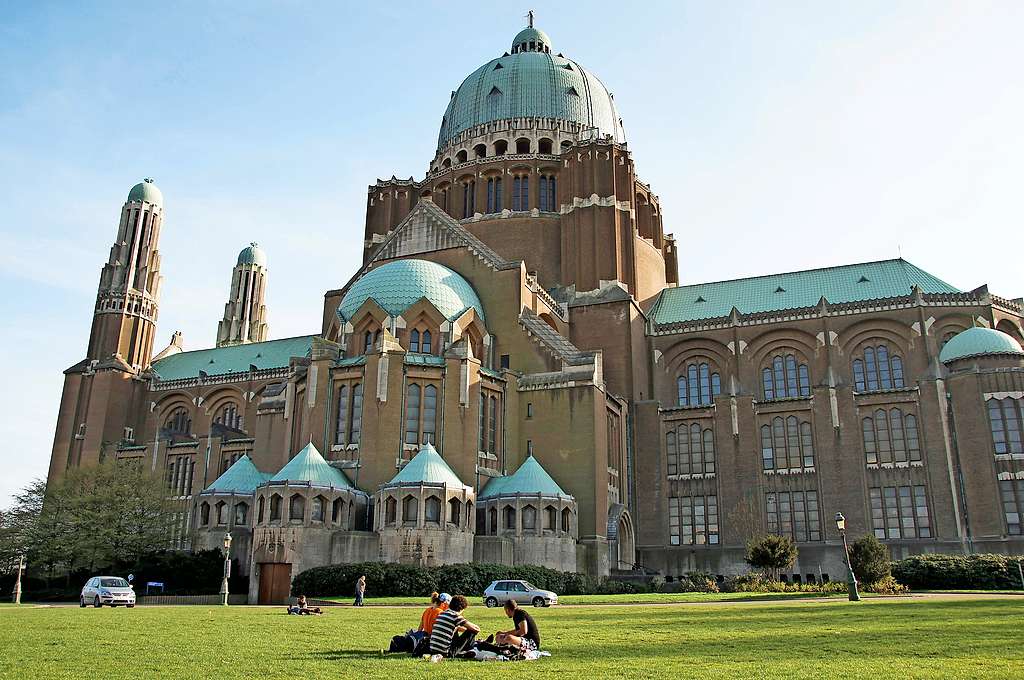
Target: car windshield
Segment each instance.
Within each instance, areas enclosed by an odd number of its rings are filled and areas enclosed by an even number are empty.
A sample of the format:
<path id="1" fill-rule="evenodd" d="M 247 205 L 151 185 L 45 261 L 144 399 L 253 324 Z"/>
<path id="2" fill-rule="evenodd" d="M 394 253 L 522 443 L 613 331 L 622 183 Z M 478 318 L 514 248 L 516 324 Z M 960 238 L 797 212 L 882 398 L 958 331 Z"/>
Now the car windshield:
<path id="1" fill-rule="evenodd" d="M 124 579 L 118 578 L 103 578 L 100 583 L 101 587 L 112 588 L 124 588 L 128 587 L 128 583 Z"/>
<path id="2" fill-rule="evenodd" d="M 540 590 L 528 582 L 523 581 L 522 584 L 525 586 L 526 590 Z"/>

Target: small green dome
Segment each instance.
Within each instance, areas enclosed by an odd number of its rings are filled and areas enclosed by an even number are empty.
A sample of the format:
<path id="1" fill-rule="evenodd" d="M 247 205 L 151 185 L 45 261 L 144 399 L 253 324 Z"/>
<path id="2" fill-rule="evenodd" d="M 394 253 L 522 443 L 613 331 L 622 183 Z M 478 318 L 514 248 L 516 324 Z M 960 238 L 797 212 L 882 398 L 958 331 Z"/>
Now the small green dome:
<path id="1" fill-rule="evenodd" d="M 946 363 L 965 358 L 989 355 L 1024 355 L 1024 351 L 1018 341 L 1011 336 L 1001 331 L 993 329 L 980 327 L 973 327 L 958 334 L 949 340 L 942 349 L 940 353 L 940 361 Z"/>
<path id="2" fill-rule="evenodd" d="M 434 262 L 416 259 L 404 259 L 390 262 L 370 270 L 354 283 L 344 297 L 338 309 L 338 315 L 345 321 L 349 321 L 367 299 L 372 299 L 391 316 L 398 316 L 421 298 L 427 298 L 448 320 L 453 320 L 471 307 L 475 308 L 478 315 L 484 318 L 482 305 L 472 286 L 461 276 L 453 270 Z"/>
<path id="3" fill-rule="evenodd" d="M 516 35 L 513 53 L 492 60 L 472 72 L 452 95 L 441 124 L 437 148 L 441 150 L 464 131 L 489 122 L 522 118 L 551 118 L 575 123 L 600 135 L 610 135 L 619 143 L 626 139 L 612 96 L 599 79 L 576 62 L 551 51 L 537 48 L 538 40 L 550 47 L 549 38 L 542 30 L 530 27 Z M 527 50 L 521 50 L 524 40 L 527 44 Z M 532 39 L 534 48 L 528 47 Z"/>
<path id="4" fill-rule="evenodd" d="M 251 242 L 248 246 L 241 251 L 238 256 L 237 264 L 253 264 L 266 267 L 266 255 L 256 242 Z"/>
<path id="5" fill-rule="evenodd" d="M 517 52 L 521 50 L 526 51 L 530 50 L 537 51 L 545 51 L 539 47 L 544 45 L 549 51 L 552 47 L 549 36 L 544 32 L 533 27 L 529 27 L 519 32 L 512 41 L 512 51 Z M 528 44 L 532 41 L 534 45 L 532 49 Z M 526 43 L 526 48 L 522 47 Z"/>
<path id="6" fill-rule="evenodd" d="M 145 202 L 162 207 L 162 203 L 163 199 L 162 194 L 155 184 L 153 178 L 145 178 L 142 182 L 135 185 L 131 190 L 128 196 L 128 202 Z"/>

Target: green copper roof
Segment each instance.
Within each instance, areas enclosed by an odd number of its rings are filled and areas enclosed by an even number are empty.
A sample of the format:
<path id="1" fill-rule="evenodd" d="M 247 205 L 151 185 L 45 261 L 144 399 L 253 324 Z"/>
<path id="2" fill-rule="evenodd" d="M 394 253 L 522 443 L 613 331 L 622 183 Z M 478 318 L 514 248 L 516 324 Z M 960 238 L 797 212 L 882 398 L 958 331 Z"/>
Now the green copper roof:
<path id="1" fill-rule="evenodd" d="M 483 318 L 483 308 L 475 291 L 465 279 L 453 270 L 434 262 L 416 259 L 403 259 L 389 262 L 368 271 L 353 284 L 344 297 L 338 309 L 339 316 L 347 322 L 367 299 L 372 299 L 392 316 L 398 316 L 410 306 L 422 298 L 426 298 L 449 320 L 455 319 L 470 307 L 475 308 L 479 316 Z"/>
<path id="2" fill-rule="evenodd" d="M 534 42 L 542 44 L 551 49 L 551 42 L 549 37 L 545 32 L 533 27 L 528 27 L 519 32 L 513 39 L 511 47 L 513 50 L 520 49 L 524 43 Z"/>
<path id="3" fill-rule="evenodd" d="M 551 52 L 521 51 L 488 62 L 469 75 L 454 93 L 443 117 L 438 140 L 439 151 L 463 131 L 487 122 L 516 118 L 553 118 L 578 123 L 603 135 L 610 134 L 618 141 L 624 141 L 625 137 L 612 97 L 600 80 L 576 62 Z M 536 29 L 526 29 L 516 37 L 517 42 L 524 33 L 551 43 L 544 33 Z"/>
<path id="4" fill-rule="evenodd" d="M 411 484 L 432 484 L 436 485 L 445 484 L 452 487 L 467 487 L 438 453 L 432 445 L 428 443 L 423 445 L 417 454 L 386 485 Z"/>
<path id="5" fill-rule="evenodd" d="M 411 365 L 444 366 L 446 363 L 444 357 L 430 354 L 412 353 L 406 353 L 404 364 Z"/>
<path id="6" fill-rule="evenodd" d="M 518 494 L 568 498 L 573 498 L 561 488 L 543 467 L 535 457 L 530 455 L 513 475 L 494 478 L 490 480 L 479 497 L 481 500 L 501 496 Z"/>
<path id="7" fill-rule="evenodd" d="M 323 457 L 313 444 L 309 443 L 276 474 L 269 480 L 273 482 L 306 482 L 314 486 L 341 488 L 353 488 L 343 472 L 331 466 Z"/>
<path id="8" fill-rule="evenodd" d="M 152 178 L 147 178 L 142 182 L 135 185 L 130 191 L 128 198 L 128 202 L 147 202 L 155 205 L 162 206 L 162 193 L 156 186 Z"/>
<path id="9" fill-rule="evenodd" d="M 1007 354 L 1024 355 L 1024 351 L 1018 341 L 1011 336 L 999 330 L 980 327 L 973 327 L 957 334 L 944 345 L 940 353 L 940 361 L 946 363 L 959 359 L 978 356 Z"/>
<path id="10" fill-rule="evenodd" d="M 268 480 L 271 475 L 259 471 L 248 455 L 243 455 L 219 477 L 204 490 L 208 492 L 245 494 L 254 493 L 256 488 Z"/>
<path id="11" fill-rule="evenodd" d="M 287 367 L 291 357 L 304 357 L 309 354 L 314 336 L 299 336 L 299 337 L 177 353 L 165 357 L 153 363 L 152 368 L 159 380 L 166 381 L 198 377 L 201 370 L 208 375 L 216 375 L 248 371 L 253 364 L 258 370 Z"/>
<path id="12" fill-rule="evenodd" d="M 663 290 L 650 314 L 656 325 L 728 317 L 734 306 L 742 315 L 812 307 L 817 305 L 823 296 L 831 305 L 910 295 L 912 286 L 919 286 L 924 293 L 957 293 L 957 289 L 902 259 L 874 262 L 676 287 Z"/>
<path id="13" fill-rule="evenodd" d="M 252 242 L 238 254 L 237 264 L 254 264 L 265 267 L 267 262 L 265 253 L 256 242 Z"/>

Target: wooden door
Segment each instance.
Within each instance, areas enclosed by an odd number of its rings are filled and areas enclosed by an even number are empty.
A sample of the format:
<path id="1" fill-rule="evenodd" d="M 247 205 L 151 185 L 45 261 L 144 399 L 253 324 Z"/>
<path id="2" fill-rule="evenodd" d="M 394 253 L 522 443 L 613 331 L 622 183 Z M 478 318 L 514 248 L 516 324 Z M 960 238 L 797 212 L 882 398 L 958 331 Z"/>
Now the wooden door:
<path id="1" fill-rule="evenodd" d="M 260 567 L 260 578 L 258 604 L 285 604 L 290 594 L 290 579 L 291 565 L 279 563 L 262 563 Z"/>

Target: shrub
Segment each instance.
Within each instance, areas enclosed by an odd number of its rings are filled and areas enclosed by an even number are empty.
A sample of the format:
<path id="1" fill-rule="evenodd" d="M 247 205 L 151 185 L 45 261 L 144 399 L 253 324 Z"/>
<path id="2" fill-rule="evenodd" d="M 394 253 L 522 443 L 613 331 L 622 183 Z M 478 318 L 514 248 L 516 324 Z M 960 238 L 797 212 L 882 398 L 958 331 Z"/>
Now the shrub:
<path id="1" fill-rule="evenodd" d="M 855 575 L 859 582 L 866 583 L 874 583 L 882 581 L 891 575 L 891 561 L 888 548 L 873 535 L 868 535 L 859 539 L 850 545 L 850 561 Z"/>
<path id="2" fill-rule="evenodd" d="M 889 575 L 877 581 L 868 583 L 862 588 L 867 592 L 888 595 L 897 595 L 909 592 L 909 588 L 898 582 L 893 576 Z"/>
<path id="3" fill-rule="evenodd" d="M 992 554 L 958 555 L 930 554 L 913 556 L 892 563 L 892 574 L 898 582 L 914 589 L 1016 589 L 1021 587 L 1017 563 L 1023 557 Z"/>
<path id="4" fill-rule="evenodd" d="M 745 559 L 747 563 L 756 568 L 764 570 L 766 574 L 776 579 L 781 571 L 790 567 L 796 560 L 798 553 L 797 548 L 790 537 L 769 534 L 748 542 Z"/>

